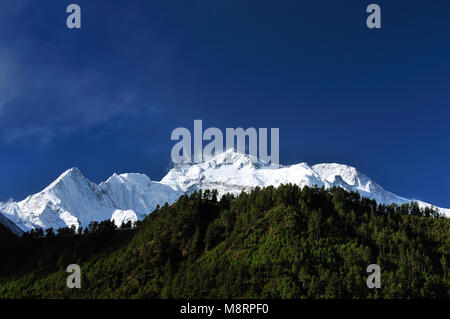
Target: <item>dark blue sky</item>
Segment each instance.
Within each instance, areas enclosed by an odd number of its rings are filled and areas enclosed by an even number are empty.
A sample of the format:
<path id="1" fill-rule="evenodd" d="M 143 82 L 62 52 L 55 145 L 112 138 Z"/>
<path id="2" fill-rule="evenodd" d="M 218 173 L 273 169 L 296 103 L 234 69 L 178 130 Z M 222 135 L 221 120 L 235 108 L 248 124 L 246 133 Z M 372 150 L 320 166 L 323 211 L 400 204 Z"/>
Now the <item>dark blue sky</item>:
<path id="1" fill-rule="evenodd" d="M 170 167 L 171 131 L 178 126 L 192 128 L 194 119 L 202 119 L 204 127 L 280 127 L 280 162 L 284 164 L 336 162 L 355 166 L 387 189 L 399 195 L 424 200 L 443 207 L 450 207 L 449 187 L 450 175 L 450 40 L 450 1 L 331 1 L 254 1 L 237 0 L 217 1 L 131 0 L 127 1 L 73 0 L 2 0 L 0 16 L 0 201 L 12 197 L 17 200 L 42 189 L 67 168 L 77 166 L 91 181 L 100 182 L 115 172 L 142 172 L 159 181 Z M 65 25 L 65 7 L 72 2 L 82 7 L 82 30 L 68 30 Z M 365 26 L 366 6 L 376 2 L 382 7 L 382 30 L 370 30 Z"/>

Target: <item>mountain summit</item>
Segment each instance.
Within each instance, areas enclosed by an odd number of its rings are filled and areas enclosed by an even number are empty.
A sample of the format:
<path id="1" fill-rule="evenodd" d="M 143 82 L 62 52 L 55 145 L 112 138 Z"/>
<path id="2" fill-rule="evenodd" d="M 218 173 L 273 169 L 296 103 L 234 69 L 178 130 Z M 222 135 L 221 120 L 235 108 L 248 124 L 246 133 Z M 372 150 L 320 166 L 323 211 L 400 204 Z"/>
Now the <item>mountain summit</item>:
<path id="1" fill-rule="evenodd" d="M 18 234 L 18 229 L 25 231 L 35 228 L 57 228 L 69 226 L 86 226 L 92 221 L 113 220 L 118 226 L 123 222 L 141 220 L 154 210 L 156 206 L 174 202 L 183 194 L 202 189 L 217 189 L 220 196 L 227 193 L 238 194 L 242 191 L 248 191 L 256 187 L 277 186 L 290 183 L 300 186 L 340 187 L 349 191 L 357 191 L 364 197 L 374 199 L 381 204 L 405 204 L 413 201 L 389 192 L 353 167 L 335 163 L 310 166 L 304 163 L 287 166 L 265 164 L 247 155 L 230 150 L 200 164 L 184 164 L 174 167 L 160 182 L 152 181 L 145 174 L 115 174 L 106 181 L 99 184 L 92 183 L 76 168 L 72 168 L 63 173 L 52 183 L 42 191 L 19 202 L 0 203 L 0 221 Z M 438 209 L 441 213 L 450 216 L 450 209 Z M 420 207 L 431 207 L 428 203 L 417 201 Z"/>

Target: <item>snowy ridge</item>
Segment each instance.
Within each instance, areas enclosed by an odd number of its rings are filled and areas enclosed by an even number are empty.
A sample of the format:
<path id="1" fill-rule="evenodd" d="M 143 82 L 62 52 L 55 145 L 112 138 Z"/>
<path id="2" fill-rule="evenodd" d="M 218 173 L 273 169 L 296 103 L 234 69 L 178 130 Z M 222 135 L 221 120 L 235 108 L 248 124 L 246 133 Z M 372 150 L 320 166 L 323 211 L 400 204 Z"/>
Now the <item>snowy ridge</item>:
<path id="1" fill-rule="evenodd" d="M 175 201 L 180 196 L 168 186 L 150 180 L 145 174 L 125 174 L 119 175 L 115 174 L 105 182 L 98 185 L 91 182 L 75 167 L 65 172 L 41 192 L 30 196 L 19 202 L 0 203 L 0 213 L 13 222 L 23 231 L 27 231 L 33 228 L 52 228 L 56 229 L 68 226 L 85 227 L 92 221 L 100 221 L 111 219 L 118 225 L 124 222 L 140 220 L 155 209 L 157 205 Z"/>
<path id="2" fill-rule="evenodd" d="M 278 186 L 282 184 L 292 183 L 301 186 L 315 186 L 329 188 L 334 186 L 358 192 L 364 197 L 375 199 L 378 203 L 387 204 L 395 203 L 401 205 L 412 201 L 389 192 L 353 167 L 339 164 L 318 164 L 313 166 L 303 163 L 287 166 L 265 164 L 249 156 L 229 150 L 203 163 L 190 165 L 180 165 L 170 170 L 160 182 L 151 181 L 149 177 L 143 174 L 115 174 L 106 181 L 98 185 L 91 182 L 76 168 L 69 169 L 42 191 L 19 202 L 0 203 L 0 221 L 11 229 L 13 222 L 17 227 L 15 231 L 21 230 L 25 231 L 35 228 L 58 228 L 72 225 L 85 227 L 92 221 L 113 220 L 118 226 L 123 222 L 140 220 L 153 211 L 157 205 L 175 202 L 182 194 L 201 189 L 217 189 L 220 196 L 227 193 L 238 194 L 242 191 L 248 191 L 255 187 Z M 437 209 L 445 215 L 450 217 L 450 209 Z M 428 203 L 416 201 L 420 207 L 432 207 Z"/>
<path id="3" fill-rule="evenodd" d="M 341 164 L 327 163 L 310 166 L 306 163 L 302 163 L 288 166 L 278 165 L 267 165 L 257 160 L 254 164 L 248 155 L 242 154 L 229 150 L 213 159 L 204 163 L 192 165 L 183 165 L 173 168 L 160 182 L 170 186 L 176 191 L 189 192 L 200 189 L 217 189 L 220 196 L 228 192 L 238 195 L 242 190 L 247 191 L 255 187 L 277 186 L 290 183 L 300 186 L 315 186 L 328 188 L 333 187 L 340 187 L 349 191 L 357 191 L 364 197 L 374 199 L 381 204 L 389 204 L 394 203 L 399 205 L 414 202 L 412 200 L 396 195 L 386 190 L 353 167 Z M 450 209 L 439 208 L 425 202 L 414 200 L 421 208 L 433 206 L 446 216 L 450 216 Z"/>

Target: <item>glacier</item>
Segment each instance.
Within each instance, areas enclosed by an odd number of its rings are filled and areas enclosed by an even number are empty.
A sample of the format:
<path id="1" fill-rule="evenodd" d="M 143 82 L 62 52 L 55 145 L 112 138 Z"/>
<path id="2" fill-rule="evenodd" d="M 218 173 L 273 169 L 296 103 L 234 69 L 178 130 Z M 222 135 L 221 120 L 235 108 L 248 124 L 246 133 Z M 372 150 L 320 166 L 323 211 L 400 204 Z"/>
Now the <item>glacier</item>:
<path id="1" fill-rule="evenodd" d="M 374 199 L 381 204 L 401 204 L 417 202 L 420 207 L 432 207 L 431 204 L 398 196 L 386 190 L 352 166 L 332 163 L 319 164 L 311 166 L 305 163 L 286 166 L 277 164 L 266 164 L 248 155 L 229 150 L 200 164 L 180 164 L 171 169 L 161 181 L 152 181 L 147 175 L 135 173 L 113 175 L 107 180 L 97 185 L 88 180 L 77 168 L 70 168 L 43 190 L 18 202 L 0 202 L 0 222 L 18 234 L 36 228 L 51 228 L 55 229 L 68 226 L 85 227 L 92 221 L 112 220 L 117 226 L 129 221 L 133 222 L 143 219 L 159 205 L 175 202 L 181 195 L 198 190 L 216 189 L 220 197 L 227 193 L 238 194 L 243 191 L 249 191 L 256 187 L 277 186 L 290 183 L 300 186 L 335 187 L 358 192 L 364 197 Z M 444 215 L 450 217 L 450 210 L 432 206 Z"/>

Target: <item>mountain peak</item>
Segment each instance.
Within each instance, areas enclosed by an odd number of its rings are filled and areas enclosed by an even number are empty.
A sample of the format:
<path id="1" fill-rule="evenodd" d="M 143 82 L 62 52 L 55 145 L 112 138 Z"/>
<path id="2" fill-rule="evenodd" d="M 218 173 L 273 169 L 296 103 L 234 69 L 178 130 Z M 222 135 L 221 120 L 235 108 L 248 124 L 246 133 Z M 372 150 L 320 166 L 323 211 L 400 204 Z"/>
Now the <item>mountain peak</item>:
<path id="1" fill-rule="evenodd" d="M 87 180 L 78 168 L 74 167 L 72 167 L 64 172 L 54 181 L 45 189 L 50 189 L 61 183 L 61 181 L 72 180 L 80 179 Z"/>
<path id="2" fill-rule="evenodd" d="M 151 180 L 147 175 L 139 173 L 129 173 L 117 174 L 115 173 L 105 182 L 100 183 L 100 187 L 102 185 L 113 183 L 117 183 L 133 185 L 149 185 L 151 182 Z"/>
<path id="3" fill-rule="evenodd" d="M 67 176 L 73 177 L 76 176 L 83 176 L 80 170 L 76 167 L 72 167 L 64 172 L 59 176 L 59 178 L 63 178 Z"/>
<path id="4" fill-rule="evenodd" d="M 272 164 L 267 164 L 263 162 L 256 157 L 245 153 L 238 152 L 233 149 L 229 149 L 224 152 L 213 157 L 200 164 L 200 165 L 204 164 L 209 167 L 216 168 L 225 165 L 232 165 L 238 168 L 248 167 L 255 168 L 269 167 Z"/>

